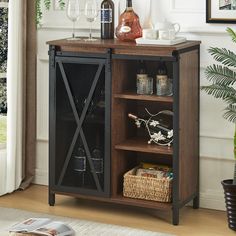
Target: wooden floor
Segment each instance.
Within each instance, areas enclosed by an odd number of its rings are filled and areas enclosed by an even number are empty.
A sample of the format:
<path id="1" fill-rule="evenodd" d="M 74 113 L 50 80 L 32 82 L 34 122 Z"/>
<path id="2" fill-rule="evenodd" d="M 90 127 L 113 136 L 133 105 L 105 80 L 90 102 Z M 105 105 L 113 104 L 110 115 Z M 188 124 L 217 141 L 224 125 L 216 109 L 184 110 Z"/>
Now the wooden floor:
<path id="1" fill-rule="evenodd" d="M 54 207 L 50 207 L 47 202 L 48 195 L 47 197 L 48 190 L 46 186 L 33 185 L 25 191 L 16 191 L 15 193 L 0 197 L 0 207 L 10 207 L 37 212 L 46 213 L 94 221 L 99 222 L 132 227 L 166 233 L 170 233 L 181 236 L 227 236 L 236 235 L 234 231 L 228 229 L 227 224 L 226 216 L 225 212 L 202 209 L 194 210 L 190 207 L 186 207 L 181 210 L 180 226 L 175 226 L 171 225 L 171 215 L 167 213 L 144 209 L 117 205 L 91 201 L 75 199 L 75 198 L 57 195 L 56 198 L 56 204 Z"/>

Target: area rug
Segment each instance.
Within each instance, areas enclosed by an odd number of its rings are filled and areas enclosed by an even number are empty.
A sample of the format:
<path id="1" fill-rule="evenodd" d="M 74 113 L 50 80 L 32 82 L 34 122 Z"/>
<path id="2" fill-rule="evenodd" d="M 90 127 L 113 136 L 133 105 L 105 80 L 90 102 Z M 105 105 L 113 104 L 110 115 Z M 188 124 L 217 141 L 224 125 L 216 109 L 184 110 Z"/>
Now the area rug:
<path id="1" fill-rule="evenodd" d="M 8 236 L 8 231 L 9 227 L 17 223 L 29 218 L 49 218 L 57 221 L 61 221 L 71 226 L 75 231 L 77 236 L 173 236 L 173 235 L 162 233 L 148 231 L 144 230 L 140 230 L 128 227 L 124 227 L 115 225 L 108 224 L 104 224 L 91 221 L 75 219 L 70 218 L 51 215 L 32 212 L 26 211 L 10 208 L 4 208 L 0 207 L 0 236 Z"/>

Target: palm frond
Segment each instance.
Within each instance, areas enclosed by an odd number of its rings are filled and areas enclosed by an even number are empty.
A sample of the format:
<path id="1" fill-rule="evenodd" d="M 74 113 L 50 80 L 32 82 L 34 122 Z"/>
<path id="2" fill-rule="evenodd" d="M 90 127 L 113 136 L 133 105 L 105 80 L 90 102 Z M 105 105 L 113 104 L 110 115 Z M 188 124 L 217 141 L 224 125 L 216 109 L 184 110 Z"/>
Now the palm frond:
<path id="1" fill-rule="evenodd" d="M 227 30 L 226 30 L 231 37 L 233 42 L 236 43 L 236 32 L 230 28 L 228 26 Z"/>
<path id="2" fill-rule="evenodd" d="M 236 72 L 234 72 L 230 69 L 228 67 L 224 67 L 220 65 L 217 65 L 213 64 L 212 66 L 208 66 L 206 69 L 205 73 L 208 80 L 218 84 L 227 86 L 232 85 L 236 82 Z"/>
<path id="3" fill-rule="evenodd" d="M 201 90 L 205 91 L 208 95 L 211 95 L 215 97 L 216 98 L 221 98 L 221 99 L 225 100 L 229 97 L 236 97 L 236 90 L 232 87 L 230 87 L 222 85 L 216 84 L 211 84 L 213 85 L 205 86 L 201 86 Z"/>
<path id="4" fill-rule="evenodd" d="M 229 104 L 236 104 L 236 96 L 227 96 L 229 97 L 225 98 L 225 102 L 227 102 Z"/>
<path id="5" fill-rule="evenodd" d="M 224 48 L 210 47 L 212 48 L 208 49 L 209 52 L 213 57 L 216 61 L 220 62 L 224 65 L 227 66 L 231 66 L 236 67 L 236 54 L 231 51 Z"/>
<path id="6" fill-rule="evenodd" d="M 230 121 L 231 122 L 236 123 L 236 104 L 232 104 L 230 105 L 225 109 L 226 111 L 224 114 L 224 118 Z"/>

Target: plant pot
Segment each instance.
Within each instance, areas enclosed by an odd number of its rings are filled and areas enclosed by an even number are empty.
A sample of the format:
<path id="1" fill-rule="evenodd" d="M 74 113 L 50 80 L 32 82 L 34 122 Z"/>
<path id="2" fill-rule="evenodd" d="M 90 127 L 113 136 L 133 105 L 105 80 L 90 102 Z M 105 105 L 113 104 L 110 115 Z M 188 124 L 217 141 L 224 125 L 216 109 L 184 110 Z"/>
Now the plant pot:
<path id="1" fill-rule="evenodd" d="M 227 180 L 225 180 L 221 182 L 223 186 L 224 190 L 226 207 L 227 211 L 228 223 L 229 228 L 235 231 L 236 231 L 236 185 L 233 185 L 233 180 L 231 179 Z"/>

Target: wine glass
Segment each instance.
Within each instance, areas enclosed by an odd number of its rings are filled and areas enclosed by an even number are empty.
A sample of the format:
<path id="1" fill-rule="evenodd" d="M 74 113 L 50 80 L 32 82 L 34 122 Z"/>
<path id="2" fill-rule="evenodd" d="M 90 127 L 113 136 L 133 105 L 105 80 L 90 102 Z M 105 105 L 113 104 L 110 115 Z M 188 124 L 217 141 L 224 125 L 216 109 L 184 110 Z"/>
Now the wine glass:
<path id="1" fill-rule="evenodd" d="M 75 37 L 75 23 L 78 19 L 80 15 L 80 9 L 79 0 L 68 0 L 67 9 L 67 16 L 73 23 L 72 38 L 67 39 L 70 40 L 76 40 L 79 39 Z"/>
<path id="2" fill-rule="evenodd" d="M 94 38 L 92 36 L 92 23 L 96 18 L 98 14 L 98 11 L 97 4 L 96 0 L 86 0 L 85 6 L 85 10 L 84 13 L 88 22 L 90 22 L 90 29 L 89 38 L 87 39 L 84 40 L 86 41 L 94 41 L 98 40 Z"/>

